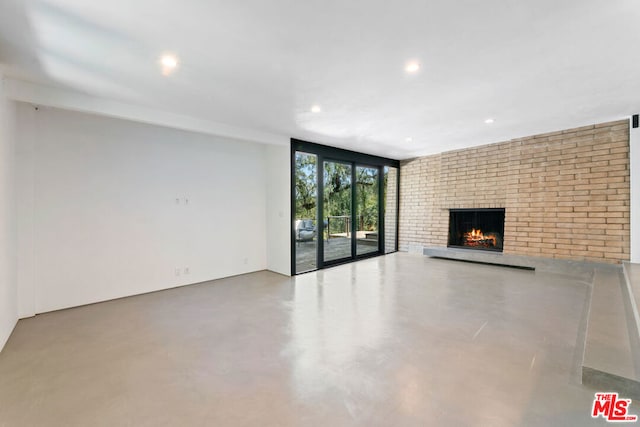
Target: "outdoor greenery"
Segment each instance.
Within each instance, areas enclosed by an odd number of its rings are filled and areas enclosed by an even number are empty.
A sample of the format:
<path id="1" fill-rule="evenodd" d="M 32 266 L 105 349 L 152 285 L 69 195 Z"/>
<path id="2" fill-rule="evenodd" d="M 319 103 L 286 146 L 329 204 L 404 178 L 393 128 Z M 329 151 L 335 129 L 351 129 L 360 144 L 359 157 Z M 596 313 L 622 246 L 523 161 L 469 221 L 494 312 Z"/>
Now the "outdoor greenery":
<path id="1" fill-rule="evenodd" d="M 316 219 L 317 179 L 317 158 L 315 155 L 297 152 L 296 154 L 295 179 L 295 205 L 296 219 Z"/>
<path id="2" fill-rule="evenodd" d="M 356 182 L 357 188 L 356 192 L 357 198 L 358 230 L 373 231 L 377 230 L 378 218 L 378 168 L 356 167 Z"/>
<path id="3" fill-rule="evenodd" d="M 351 204 L 351 165 L 332 162 L 324 162 L 324 196 L 323 200 L 324 212 L 324 218 L 331 221 L 330 227 L 332 232 L 346 232 L 350 227 L 348 222 L 352 213 Z M 342 216 L 349 218 L 330 218 L 329 217 Z"/>
<path id="4" fill-rule="evenodd" d="M 341 216 L 351 216 L 353 212 L 351 204 L 352 174 L 352 167 L 348 164 L 326 161 L 324 165 L 324 192 L 323 196 L 324 216 L 324 222 L 328 217 Z M 296 219 L 316 219 L 317 211 L 317 156 L 298 152 L 295 161 L 295 197 Z M 378 224 L 378 169 L 358 166 L 356 170 L 356 223 L 358 230 L 371 231 L 377 230 Z M 346 229 L 343 219 L 333 218 L 332 223 L 332 231 L 335 223 L 336 229 Z"/>

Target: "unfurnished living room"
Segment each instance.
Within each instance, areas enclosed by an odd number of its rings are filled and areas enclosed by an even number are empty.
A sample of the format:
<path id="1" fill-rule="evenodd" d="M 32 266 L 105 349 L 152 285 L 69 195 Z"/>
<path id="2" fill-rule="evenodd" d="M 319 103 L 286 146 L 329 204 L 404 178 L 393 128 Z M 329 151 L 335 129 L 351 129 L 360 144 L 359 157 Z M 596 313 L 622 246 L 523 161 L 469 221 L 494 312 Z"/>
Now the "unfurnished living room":
<path id="1" fill-rule="evenodd" d="M 640 89 L 640 3 L 635 0 L 585 1 L 303 1 L 0 0 L 0 426 L 582 426 L 637 422 L 640 411 Z"/>

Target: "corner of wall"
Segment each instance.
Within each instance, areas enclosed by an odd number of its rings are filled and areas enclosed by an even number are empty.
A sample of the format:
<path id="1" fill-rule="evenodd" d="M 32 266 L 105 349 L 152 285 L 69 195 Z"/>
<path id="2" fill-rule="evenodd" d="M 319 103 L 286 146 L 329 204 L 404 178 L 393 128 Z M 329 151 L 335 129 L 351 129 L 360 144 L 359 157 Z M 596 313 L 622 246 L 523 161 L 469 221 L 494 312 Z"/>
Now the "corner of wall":
<path id="1" fill-rule="evenodd" d="M 640 263 L 640 128 L 633 128 L 633 124 L 630 120 L 629 144 L 630 170 L 630 190 L 631 194 L 630 203 L 631 216 L 630 225 L 631 242 L 630 257 L 631 262 L 636 263 Z"/>
<path id="2" fill-rule="evenodd" d="M 3 349 L 18 320 L 16 273 L 16 229 L 15 224 L 16 220 L 15 187 L 15 138 L 16 134 L 15 127 L 15 102 L 9 100 L 5 97 L 3 77 L 0 73 L 0 209 L 0 351 Z"/>
<path id="3" fill-rule="evenodd" d="M 267 220 L 266 238 L 267 242 L 267 266 L 268 270 L 285 275 L 291 275 L 290 267 L 291 263 L 290 220 L 291 216 L 290 199 L 290 146 L 270 145 L 267 149 L 267 192 L 266 214 Z"/>
<path id="4" fill-rule="evenodd" d="M 17 270 L 16 275 L 18 299 L 18 318 L 34 317 L 36 313 L 34 266 L 34 228 L 35 198 L 34 147 L 37 130 L 36 110 L 31 105 L 18 102 L 16 120 L 16 204 L 17 218 L 16 222 L 17 234 Z"/>

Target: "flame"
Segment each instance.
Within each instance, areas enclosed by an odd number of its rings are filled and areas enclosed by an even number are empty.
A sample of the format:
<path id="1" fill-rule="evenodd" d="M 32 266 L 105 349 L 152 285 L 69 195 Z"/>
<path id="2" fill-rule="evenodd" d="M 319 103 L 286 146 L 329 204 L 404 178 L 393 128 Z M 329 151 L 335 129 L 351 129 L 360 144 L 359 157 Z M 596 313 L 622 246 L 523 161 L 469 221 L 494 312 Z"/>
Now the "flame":
<path id="1" fill-rule="evenodd" d="M 488 234 L 486 235 L 479 229 L 472 228 L 471 232 L 464 233 L 464 245 L 469 246 L 478 246 L 491 247 L 496 246 L 497 242 L 496 235 L 494 234 Z"/>

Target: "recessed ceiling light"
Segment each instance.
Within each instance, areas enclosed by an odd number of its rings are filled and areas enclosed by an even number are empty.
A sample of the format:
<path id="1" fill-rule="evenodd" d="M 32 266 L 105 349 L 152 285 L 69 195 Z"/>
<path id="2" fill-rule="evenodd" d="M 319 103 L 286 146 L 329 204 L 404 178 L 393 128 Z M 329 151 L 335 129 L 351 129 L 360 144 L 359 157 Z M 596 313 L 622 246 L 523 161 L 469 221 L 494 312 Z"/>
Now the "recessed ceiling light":
<path id="1" fill-rule="evenodd" d="M 405 67 L 405 71 L 408 73 L 415 73 L 420 69 L 420 65 L 419 63 L 415 61 L 410 61 L 412 62 L 408 62 Z"/>
<path id="2" fill-rule="evenodd" d="M 412 137 L 409 137 L 405 138 L 405 140 L 408 144 L 409 143 L 413 142 L 413 138 Z"/>
<path id="3" fill-rule="evenodd" d="M 171 54 L 165 54 L 160 58 L 160 62 L 162 69 L 162 74 L 167 75 L 171 73 L 176 69 L 178 64 L 178 60 L 176 56 Z"/>
<path id="4" fill-rule="evenodd" d="M 161 60 L 162 64 L 167 67 L 174 68 L 177 66 L 177 59 L 175 56 L 169 55 L 164 55 Z"/>
<path id="5" fill-rule="evenodd" d="M 318 105 L 313 105 L 311 108 L 311 112 L 313 113 L 317 113 L 321 112 L 321 107 Z"/>
<path id="6" fill-rule="evenodd" d="M 495 122 L 496 121 L 492 118 L 489 118 L 485 120 L 486 125 L 487 124 L 491 124 Z"/>

